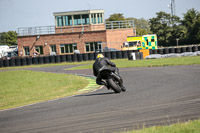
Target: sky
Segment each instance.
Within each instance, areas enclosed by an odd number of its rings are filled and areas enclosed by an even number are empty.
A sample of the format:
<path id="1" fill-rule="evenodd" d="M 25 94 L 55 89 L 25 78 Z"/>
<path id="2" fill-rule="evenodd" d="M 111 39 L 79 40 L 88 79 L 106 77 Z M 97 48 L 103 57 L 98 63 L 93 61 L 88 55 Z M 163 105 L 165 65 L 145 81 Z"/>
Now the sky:
<path id="1" fill-rule="evenodd" d="M 122 13 L 125 18 L 131 17 L 149 19 L 155 17 L 157 12 L 163 11 L 167 13 L 171 12 L 168 6 L 171 2 L 171 0 L 0 0 L 0 32 L 15 31 L 21 27 L 28 27 L 47 26 L 51 26 L 55 25 L 55 22 L 53 14 L 55 12 L 76 11 L 80 10 L 101 9 L 105 9 L 105 19 L 109 18 L 109 16 L 115 13 Z M 182 18 L 184 13 L 186 13 L 189 9 L 193 8 L 198 11 L 200 11 L 200 0 L 175 0 L 175 7 L 176 15 Z"/>

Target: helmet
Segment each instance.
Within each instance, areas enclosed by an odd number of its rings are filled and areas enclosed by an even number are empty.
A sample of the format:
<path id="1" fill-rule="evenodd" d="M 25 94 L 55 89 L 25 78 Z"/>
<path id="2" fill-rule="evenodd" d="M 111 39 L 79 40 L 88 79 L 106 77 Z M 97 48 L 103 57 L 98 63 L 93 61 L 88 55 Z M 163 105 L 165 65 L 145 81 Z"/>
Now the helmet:
<path id="1" fill-rule="evenodd" d="M 98 53 L 97 58 L 103 58 L 105 56 L 103 54 L 99 54 Z"/>

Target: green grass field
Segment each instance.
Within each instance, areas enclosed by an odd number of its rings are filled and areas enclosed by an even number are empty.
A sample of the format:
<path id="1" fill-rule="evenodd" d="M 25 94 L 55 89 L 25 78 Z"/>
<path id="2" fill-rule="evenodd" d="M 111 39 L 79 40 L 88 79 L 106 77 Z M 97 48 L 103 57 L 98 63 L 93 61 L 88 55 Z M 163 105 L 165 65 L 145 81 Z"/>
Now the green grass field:
<path id="1" fill-rule="evenodd" d="M 138 67 L 150 67 L 165 66 L 182 65 L 196 65 L 200 64 L 200 56 L 194 56 L 192 57 L 186 57 L 170 58 L 154 59 L 137 60 L 133 61 L 133 60 L 124 59 L 110 60 L 113 61 L 115 64 L 116 62 L 117 67 L 121 68 Z M 79 66 L 68 69 L 67 70 L 85 69 L 92 69 L 92 63 L 94 62 L 88 62 L 88 64 L 81 66 Z"/>
<path id="2" fill-rule="evenodd" d="M 21 70 L 18 70 L 14 71 L 4 71 L 0 72 L 0 110 L 5 109 L 22 106 L 24 105 L 36 103 L 43 101 L 64 97 L 76 94 L 77 91 L 83 88 L 88 85 L 88 81 L 85 78 L 73 75 L 59 74 L 50 73 L 42 72 L 38 72 Z"/>

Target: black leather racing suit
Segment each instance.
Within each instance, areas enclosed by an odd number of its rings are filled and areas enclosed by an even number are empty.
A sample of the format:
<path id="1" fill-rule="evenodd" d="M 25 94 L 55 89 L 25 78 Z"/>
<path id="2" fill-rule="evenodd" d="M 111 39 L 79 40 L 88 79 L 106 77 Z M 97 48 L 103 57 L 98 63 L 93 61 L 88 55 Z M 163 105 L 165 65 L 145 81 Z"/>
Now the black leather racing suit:
<path id="1" fill-rule="evenodd" d="M 116 63 L 111 62 L 108 58 L 104 57 L 105 58 L 97 58 L 93 65 L 93 72 L 94 76 L 95 76 L 97 77 L 96 82 L 97 84 L 101 85 L 105 85 L 107 84 L 103 81 L 102 80 L 100 73 L 100 71 L 103 69 L 101 68 L 106 69 L 111 69 L 109 70 L 114 71 L 118 73 L 119 75 L 119 71 L 115 64 Z M 122 82 L 120 86 L 123 86 L 123 84 Z"/>

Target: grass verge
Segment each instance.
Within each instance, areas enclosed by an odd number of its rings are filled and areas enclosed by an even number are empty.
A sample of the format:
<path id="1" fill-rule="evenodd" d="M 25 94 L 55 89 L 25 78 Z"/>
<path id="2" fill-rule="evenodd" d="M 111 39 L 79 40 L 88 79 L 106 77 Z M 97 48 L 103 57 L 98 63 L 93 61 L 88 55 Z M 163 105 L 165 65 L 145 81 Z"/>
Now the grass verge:
<path id="1" fill-rule="evenodd" d="M 195 120 L 193 121 L 192 121 L 184 123 L 179 123 L 168 126 L 156 126 L 149 128 L 145 128 L 141 130 L 136 130 L 125 132 L 122 133 L 200 133 L 200 120 Z"/>
<path id="2" fill-rule="evenodd" d="M 59 74 L 50 73 L 42 72 L 37 72 L 25 70 L 19 70 L 15 71 L 4 71 L 0 72 L 0 110 L 26 105 L 48 100 L 72 95 L 76 94 L 79 90 L 87 86 L 89 81 L 85 79 L 85 78 L 73 75 Z"/>
<path id="3" fill-rule="evenodd" d="M 117 67 L 121 68 L 136 67 L 149 67 L 166 66 L 183 65 L 199 65 L 200 63 L 200 56 L 193 56 L 191 57 L 184 57 L 170 58 L 154 59 L 137 60 L 133 61 L 132 60 L 124 59 L 110 60 L 113 61 L 115 64 L 116 62 Z M 94 62 L 87 62 L 90 63 L 82 66 L 74 67 L 73 67 L 69 69 L 65 69 L 67 70 L 71 70 L 86 69 L 92 69 L 92 63 Z"/>

